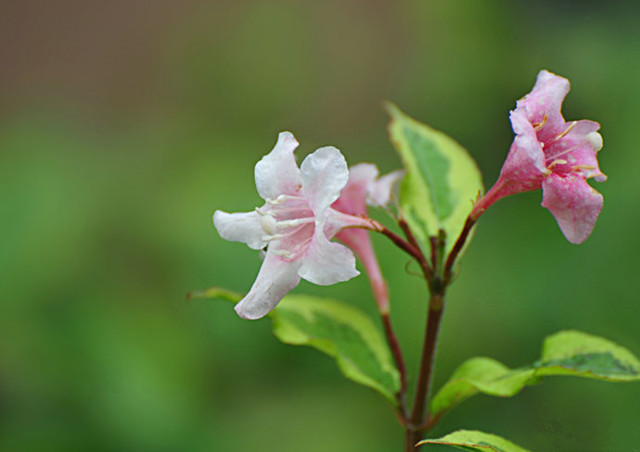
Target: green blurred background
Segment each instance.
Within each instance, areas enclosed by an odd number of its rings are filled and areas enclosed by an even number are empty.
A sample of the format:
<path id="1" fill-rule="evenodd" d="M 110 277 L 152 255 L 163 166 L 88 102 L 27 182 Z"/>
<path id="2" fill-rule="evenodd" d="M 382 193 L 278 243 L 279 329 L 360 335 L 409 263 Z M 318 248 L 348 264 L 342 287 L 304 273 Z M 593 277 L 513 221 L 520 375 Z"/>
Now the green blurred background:
<path id="1" fill-rule="evenodd" d="M 568 327 L 607 337 L 640 354 L 638 144 L 640 113 L 640 9 L 639 2 L 463 0 L 187 1 L 145 0 L 84 1 L 4 0 L 0 6 L 0 449 L 10 451 L 401 451 L 403 433 L 385 402 L 374 392 L 342 378 L 333 362 L 316 351 L 282 345 L 270 335 L 269 321 L 243 322 L 225 302 L 185 300 L 188 291 L 218 285 L 246 292 L 261 265 L 256 251 L 221 240 L 210 223 L 213 210 L 247 211 L 260 203 L 252 178 L 254 163 L 272 148 L 279 130 L 292 130 L 301 143 L 299 157 L 329 143 L 341 149 L 349 162 L 371 161 L 387 172 L 400 164 L 387 140 L 383 98 L 395 101 L 410 114 L 456 137 L 478 161 L 488 186 L 494 182 L 512 139 L 507 115 L 543 67 L 571 79 L 573 89 L 564 105 L 565 118 L 599 120 L 605 142 L 600 161 L 609 181 L 596 187 L 605 195 L 605 206 L 591 239 L 579 247 L 568 244 L 536 192 L 501 200 L 482 220 L 450 295 L 439 348 L 436 387 L 467 357 L 486 354 L 514 367 L 537 359 L 543 336 Z M 507 400 L 476 396 L 443 419 L 433 436 L 464 427 L 497 433 L 535 451 L 640 451 L 640 386 L 555 378 Z M 406 258 L 386 241 L 375 239 L 391 289 L 394 320 L 412 369 L 418 359 L 425 309 L 424 284 L 404 270 Z M 303 282 L 296 291 L 342 298 L 375 314 L 366 278 L 322 289 Z"/>

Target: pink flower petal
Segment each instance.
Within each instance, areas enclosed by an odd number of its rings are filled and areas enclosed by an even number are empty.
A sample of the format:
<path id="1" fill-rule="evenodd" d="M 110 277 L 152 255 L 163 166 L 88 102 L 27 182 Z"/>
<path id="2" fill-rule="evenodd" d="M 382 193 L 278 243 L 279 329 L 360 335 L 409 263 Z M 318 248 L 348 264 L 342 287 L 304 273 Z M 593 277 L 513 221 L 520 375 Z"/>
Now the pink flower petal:
<path id="1" fill-rule="evenodd" d="M 570 89 L 570 84 L 568 80 L 545 70 L 541 70 L 538 75 L 536 82 L 531 92 L 522 99 L 518 101 L 516 111 L 522 111 L 530 122 L 539 127 L 538 137 L 540 141 L 546 141 L 564 130 L 564 126 L 565 122 L 561 112 L 562 103 Z"/>
<path id="2" fill-rule="evenodd" d="M 300 168 L 302 180 L 302 193 L 308 202 L 310 207 L 316 215 L 321 215 L 331 204 L 337 200 L 343 187 L 346 185 L 349 175 L 347 164 L 339 150 L 331 146 L 318 149 L 314 152 L 306 157 L 302 163 Z"/>
<path id="3" fill-rule="evenodd" d="M 278 141 L 272 151 L 261 159 L 255 166 L 255 181 L 258 192 L 263 199 L 268 200 L 268 199 L 275 200 L 280 194 L 290 195 L 295 194 L 301 184 L 300 171 L 297 166 L 294 155 L 294 150 L 298 147 L 298 142 L 290 132 L 281 132 L 278 137 Z"/>
<path id="4" fill-rule="evenodd" d="M 214 214 L 213 219 L 214 225 L 223 239 L 230 241 L 238 241 L 247 244 L 250 248 L 258 250 L 263 248 L 267 245 L 263 240 L 265 233 L 262 226 L 262 218 L 257 212 L 235 213 L 228 213 L 218 210 Z"/>
<path id="5" fill-rule="evenodd" d="M 581 175 L 573 174 L 562 176 L 553 173 L 543 181 L 543 197 L 542 206 L 547 208 L 554 216 L 567 240 L 575 244 L 583 243 L 590 235 L 598 217 L 603 205 L 603 196 L 591 187 Z"/>
<path id="6" fill-rule="evenodd" d="M 320 228 L 323 229 L 325 236 L 329 239 L 333 238 L 339 231 L 343 230 L 347 233 L 356 230 L 352 228 L 373 229 L 373 224 L 369 218 L 350 215 L 337 210 L 333 208 L 330 208 L 325 211 L 324 216 L 321 220 L 316 223 L 316 228 Z"/>
<path id="7" fill-rule="evenodd" d="M 320 285 L 330 285 L 335 283 L 349 280 L 359 274 L 355 267 L 355 258 L 351 250 L 340 244 L 328 240 L 321 229 L 316 228 L 314 236 L 305 254 L 298 274 L 307 281 Z"/>
<path id="8" fill-rule="evenodd" d="M 336 237 L 347 246 L 352 249 L 364 267 L 370 282 L 373 291 L 376 296 L 376 300 L 380 308 L 383 312 L 387 312 L 389 308 L 388 288 L 383 276 L 376 256 L 373 248 L 369 232 L 362 229 L 347 229 L 338 233 Z"/>
<path id="9" fill-rule="evenodd" d="M 332 208 L 344 213 L 352 215 L 364 215 L 367 213 L 366 204 L 366 199 L 370 188 L 374 183 L 378 174 L 378 170 L 375 165 L 367 163 L 360 163 L 349 168 L 349 175 L 348 182 L 342 190 L 338 199 L 332 204 Z"/>
<path id="10" fill-rule="evenodd" d="M 474 207 L 472 215 L 477 218 L 494 203 L 503 197 L 518 193 L 540 189 L 543 177 L 547 173 L 542 145 L 538 142 L 535 131 L 532 126 L 522 112 L 517 110 L 511 112 L 510 117 L 513 129 L 516 135 L 503 166 L 498 180 L 494 185 L 480 200 Z"/>
<path id="11" fill-rule="evenodd" d="M 257 277 L 249 293 L 234 307 L 239 316 L 246 319 L 258 319 L 264 316 L 276 306 L 287 293 L 299 284 L 300 278 L 298 274 L 301 262 L 297 261 L 290 262 L 281 257 L 267 251 L 264 261 Z"/>
<path id="12" fill-rule="evenodd" d="M 606 176 L 600 171 L 597 159 L 597 153 L 602 147 L 602 138 L 597 132 L 600 126 L 597 122 L 586 120 L 580 120 L 568 124 L 569 128 L 567 132 L 559 138 L 549 143 L 545 148 L 545 154 L 548 166 L 555 162 L 553 171 L 560 173 L 578 172 L 586 178 L 594 177 L 597 181 L 602 182 L 606 180 Z"/>

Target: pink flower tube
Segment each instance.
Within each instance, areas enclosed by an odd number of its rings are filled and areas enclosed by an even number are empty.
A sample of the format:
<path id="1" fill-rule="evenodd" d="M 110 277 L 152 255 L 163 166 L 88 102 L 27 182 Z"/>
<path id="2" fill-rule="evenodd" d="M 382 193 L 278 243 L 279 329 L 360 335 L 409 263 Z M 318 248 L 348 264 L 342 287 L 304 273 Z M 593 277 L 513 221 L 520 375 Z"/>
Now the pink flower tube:
<path id="1" fill-rule="evenodd" d="M 349 215 L 362 216 L 367 216 L 367 204 L 379 207 L 384 207 L 390 202 L 393 185 L 404 175 L 404 171 L 395 171 L 382 177 L 378 178 L 378 169 L 374 164 L 362 163 L 351 167 L 348 181 L 337 200 L 332 204 L 332 208 Z M 380 312 L 389 313 L 389 301 L 387 285 L 382 275 L 371 241 L 368 231 L 361 229 L 344 229 L 337 234 L 337 238 L 353 250 L 364 266 L 370 281 Z"/>

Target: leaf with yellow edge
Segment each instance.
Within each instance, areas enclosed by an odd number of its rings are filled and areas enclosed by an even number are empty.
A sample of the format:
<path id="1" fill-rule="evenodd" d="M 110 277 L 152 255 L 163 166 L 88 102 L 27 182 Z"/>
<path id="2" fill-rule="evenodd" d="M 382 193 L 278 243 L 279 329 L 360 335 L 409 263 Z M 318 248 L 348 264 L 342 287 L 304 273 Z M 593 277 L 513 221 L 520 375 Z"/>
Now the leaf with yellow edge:
<path id="1" fill-rule="evenodd" d="M 510 397 L 520 392 L 525 386 L 537 383 L 544 377 L 558 375 L 575 376 L 613 382 L 623 382 L 640 381 L 640 361 L 628 350 L 606 339 L 576 331 L 563 331 L 545 338 L 541 359 L 528 366 L 515 369 L 511 369 L 490 358 L 482 357 L 471 358 L 459 366 L 447 382 L 437 393 L 432 400 L 430 406 L 431 416 L 440 417 L 448 410 L 478 393 L 501 397 Z"/>
<path id="2" fill-rule="evenodd" d="M 460 233 L 476 199 L 483 189 L 481 174 L 476 164 L 464 147 L 447 135 L 413 119 L 405 114 L 395 104 L 387 103 L 387 109 L 391 117 L 389 128 L 390 138 L 400 157 L 407 172 L 400 187 L 399 200 L 402 211 L 410 227 L 423 246 L 428 247 L 430 237 L 439 235 L 439 231 L 443 230 L 446 235 L 445 254 L 449 253 Z"/>
<path id="3" fill-rule="evenodd" d="M 400 378 L 387 344 L 380 330 L 370 317 L 354 306 L 335 300 L 305 295 L 290 294 L 284 297 L 277 307 L 267 315 L 273 320 L 273 333 L 282 342 L 293 345 L 304 345 L 312 347 L 334 358 L 342 372 L 347 378 L 374 389 L 393 402 L 400 385 Z M 213 287 L 202 291 L 192 292 L 189 298 L 218 298 L 233 302 L 239 302 L 243 296 L 237 293 L 217 287 Z"/>

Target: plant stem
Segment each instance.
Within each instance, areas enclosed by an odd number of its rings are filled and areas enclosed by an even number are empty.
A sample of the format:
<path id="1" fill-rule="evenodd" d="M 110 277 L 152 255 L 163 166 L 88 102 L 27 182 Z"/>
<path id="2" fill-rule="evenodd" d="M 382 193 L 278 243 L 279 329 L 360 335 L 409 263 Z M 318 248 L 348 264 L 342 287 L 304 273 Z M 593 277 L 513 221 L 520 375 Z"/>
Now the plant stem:
<path id="1" fill-rule="evenodd" d="M 415 444 L 422 439 L 422 436 L 425 431 L 430 390 L 433 373 L 436 345 L 441 321 L 444 308 L 444 286 L 432 288 L 440 290 L 433 290 L 430 300 L 421 362 L 414 404 L 406 434 L 406 451 L 415 451 Z"/>
<path id="2" fill-rule="evenodd" d="M 381 233 L 391 239 L 395 244 L 417 260 L 419 261 L 424 258 L 420 249 L 420 248 L 406 241 L 401 237 L 390 230 L 381 224 L 376 222 L 376 231 Z"/>
<path id="3" fill-rule="evenodd" d="M 453 269 L 456 260 L 462 250 L 477 219 L 470 215 L 466 220 L 462 230 L 446 260 L 444 260 L 445 236 L 441 230 L 437 237 L 430 237 L 431 253 L 431 266 L 423 253 L 409 226 L 403 218 L 399 219 L 398 223 L 408 240 L 403 239 L 382 225 L 376 222 L 372 222 L 376 230 L 387 236 L 398 246 L 417 260 L 427 281 L 430 295 L 421 362 L 415 397 L 410 417 L 406 411 L 406 383 L 403 379 L 402 387 L 398 394 L 398 401 L 404 416 L 402 420 L 406 430 L 405 435 L 405 452 L 416 452 L 415 444 L 421 440 L 424 433 L 431 429 L 439 420 L 439 416 L 433 417 L 429 416 L 428 409 L 435 358 L 436 345 L 444 308 L 446 290 L 452 279 Z M 382 317 L 386 329 L 389 325 L 388 339 L 395 358 L 394 346 L 390 340 L 398 342 L 390 328 L 390 320 L 387 315 Z M 404 374 L 404 363 L 402 363 L 402 374 Z"/>
<path id="4" fill-rule="evenodd" d="M 404 218 L 401 218 L 397 221 L 400 227 L 407 238 L 408 242 L 418 251 L 417 255 L 412 255 L 417 261 L 421 268 L 421 269 L 429 286 L 432 282 L 433 276 L 435 270 L 434 267 L 430 266 L 420 247 L 420 246 L 410 228 L 408 224 Z"/>
<path id="5" fill-rule="evenodd" d="M 450 283 L 454 264 L 456 259 L 462 250 L 471 231 L 477 220 L 470 215 L 466 220 L 461 232 L 446 260 L 444 271 L 443 283 L 446 287 Z"/>
<path id="6" fill-rule="evenodd" d="M 400 418 L 402 423 L 405 424 L 408 416 L 406 404 L 406 389 L 407 385 L 406 368 L 398 339 L 393 330 L 389 313 L 380 312 L 384 328 L 385 335 L 400 375 L 400 388 L 396 396 Z"/>
<path id="7" fill-rule="evenodd" d="M 392 325 L 390 315 L 390 305 L 388 297 L 388 290 L 387 285 L 382 276 L 377 261 L 374 257 L 375 265 L 371 264 L 372 260 L 362 259 L 365 263 L 376 302 L 383 326 L 385 337 L 400 376 L 400 388 L 396 394 L 397 408 L 397 413 L 401 423 L 405 426 L 408 416 L 408 410 L 406 404 L 406 395 L 407 383 L 406 368 L 400 345 Z M 375 231 L 381 232 L 389 238 L 406 252 L 415 257 L 416 254 L 420 254 L 419 246 L 408 243 L 379 223 L 371 221 Z"/>
<path id="8" fill-rule="evenodd" d="M 446 260 L 443 265 L 445 238 L 442 232 L 436 237 L 431 237 L 431 253 L 432 277 L 429 283 L 430 298 L 423 350 L 415 398 L 412 412 L 406 428 L 406 452 L 415 451 L 415 444 L 421 440 L 424 433 L 431 429 L 438 422 L 439 417 L 432 418 L 428 413 L 428 408 L 434 365 L 437 340 L 444 309 L 446 289 L 451 282 L 454 264 L 457 258 L 462 250 L 475 223 L 476 219 L 469 216 L 465 222 L 462 230 Z"/>

